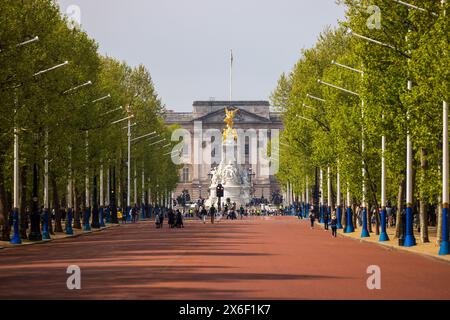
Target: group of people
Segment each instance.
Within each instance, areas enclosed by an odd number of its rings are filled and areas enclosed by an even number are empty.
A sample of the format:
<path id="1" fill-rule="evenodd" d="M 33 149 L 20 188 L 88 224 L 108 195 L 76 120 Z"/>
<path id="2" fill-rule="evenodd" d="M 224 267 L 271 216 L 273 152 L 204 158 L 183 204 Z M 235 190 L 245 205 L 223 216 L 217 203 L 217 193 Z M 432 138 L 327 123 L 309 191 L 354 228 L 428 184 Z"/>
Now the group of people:
<path id="1" fill-rule="evenodd" d="M 337 218 L 336 211 L 334 208 L 331 213 L 330 220 L 327 214 L 324 215 L 324 229 L 329 231 L 329 227 L 331 227 L 332 235 L 332 237 L 337 237 L 337 226 L 338 222 Z M 311 229 L 315 228 L 314 227 L 314 223 L 316 218 L 314 212 L 311 210 L 308 216 L 310 220 Z"/>
<path id="2" fill-rule="evenodd" d="M 170 208 L 167 211 L 168 224 L 170 228 L 184 228 L 183 217 L 182 213 L 177 209 L 176 211 Z M 155 222 L 156 228 L 163 228 L 164 221 L 165 217 L 165 212 L 157 212 L 155 216 Z"/>
<path id="3" fill-rule="evenodd" d="M 130 208 L 129 212 L 126 212 L 124 213 L 122 208 L 120 207 L 117 208 L 117 216 L 118 220 L 122 221 L 122 224 L 126 224 L 129 219 L 130 219 L 132 223 L 136 223 L 138 221 L 139 213 L 140 210 L 136 203 L 134 206 Z"/>

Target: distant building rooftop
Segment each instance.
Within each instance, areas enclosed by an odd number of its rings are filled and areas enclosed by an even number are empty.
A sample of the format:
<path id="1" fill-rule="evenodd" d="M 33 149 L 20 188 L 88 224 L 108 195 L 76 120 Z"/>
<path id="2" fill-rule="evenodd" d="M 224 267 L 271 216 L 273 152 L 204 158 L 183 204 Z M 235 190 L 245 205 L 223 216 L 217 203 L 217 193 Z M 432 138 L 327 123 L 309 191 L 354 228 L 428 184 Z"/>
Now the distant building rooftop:
<path id="1" fill-rule="evenodd" d="M 233 106 L 237 107 L 242 106 L 268 106 L 269 108 L 270 104 L 269 101 L 217 101 L 211 100 L 209 101 L 194 101 L 193 106 Z"/>

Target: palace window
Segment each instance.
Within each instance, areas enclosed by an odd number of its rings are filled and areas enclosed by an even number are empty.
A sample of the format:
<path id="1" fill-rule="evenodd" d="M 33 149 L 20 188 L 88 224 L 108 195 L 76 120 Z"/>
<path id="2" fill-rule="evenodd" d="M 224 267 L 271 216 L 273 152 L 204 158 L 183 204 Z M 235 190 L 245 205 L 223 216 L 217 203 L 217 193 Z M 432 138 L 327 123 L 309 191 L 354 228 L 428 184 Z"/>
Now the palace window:
<path id="1" fill-rule="evenodd" d="M 189 169 L 188 167 L 184 167 L 183 169 L 183 173 L 182 180 L 185 184 L 186 183 L 189 181 Z"/>

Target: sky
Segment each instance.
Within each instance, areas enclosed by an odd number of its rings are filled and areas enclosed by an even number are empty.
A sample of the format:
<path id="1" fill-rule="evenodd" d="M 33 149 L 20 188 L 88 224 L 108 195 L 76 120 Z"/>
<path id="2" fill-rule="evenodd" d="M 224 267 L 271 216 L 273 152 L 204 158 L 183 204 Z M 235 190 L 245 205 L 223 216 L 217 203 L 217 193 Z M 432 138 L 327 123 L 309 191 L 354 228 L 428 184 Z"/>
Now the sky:
<path id="1" fill-rule="evenodd" d="M 149 70 L 158 93 L 163 102 L 169 110 L 188 112 L 192 110 L 192 102 L 196 100 L 229 100 L 230 83 L 230 50 L 233 50 L 233 100 L 268 100 L 282 72 L 289 72 L 300 56 L 300 49 L 312 47 L 320 33 L 327 26 L 336 26 L 344 17 L 344 7 L 336 4 L 334 0 L 57 0 L 63 13 L 80 21 L 82 29 L 98 42 L 100 53 L 125 61 L 132 66 L 143 64 Z"/>

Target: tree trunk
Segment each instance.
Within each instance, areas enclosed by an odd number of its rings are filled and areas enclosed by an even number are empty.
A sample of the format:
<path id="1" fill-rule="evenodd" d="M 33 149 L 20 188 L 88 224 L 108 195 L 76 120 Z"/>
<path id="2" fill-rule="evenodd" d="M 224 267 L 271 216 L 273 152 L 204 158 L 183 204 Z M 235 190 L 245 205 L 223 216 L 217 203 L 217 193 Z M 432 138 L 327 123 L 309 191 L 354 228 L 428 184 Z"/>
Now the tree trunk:
<path id="1" fill-rule="evenodd" d="M 3 241 L 10 241 L 10 232 L 9 217 L 7 199 L 5 185 L 4 174 L 3 170 L 4 166 L 3 165 L 3 160 L 0 164 L 0 222 L 2 234 L 0 239 Z"/>
<path id="2" fill-rule="evenodd" d="M 27 192 L 27 181 L 28 167 L 29 166 L 25 165 L 21 168 L 21 176 L 20 174 L 21 183 L 20 188 L 21 186 L 20 205 L 20 210 L 19 208 L 20 215 L 19 220 L 20 218 L 20 234 L 22 239 L 27 239 L 28 220 L 29 216 L 27 216 L 27 200 L 26 196 Z"/>
<path id="3" fill-rule="evenodd" d="M 426 243 L 429 242 L 428 231 L 428 217 L 427 206 L 424 198 L 425 198 L 424 192 L 421 190 L 424 188 L 421 188 L 420 193 L 419 213 L 420 225 L 420 239 L 422 243 Z M 420 148 L 420 156 L 421 176 L 421 180 L 423 181 L 425 177 L 425 172 L 427 165 L 427 163 L 425 157 L 425 150 L 422 148 Z"/>
<path id="4" fill-rule="evenodd" d="M 55 226 L 54 231 L 57 232 L 63 232 L 62 224 L 61 223 L 61 210 L 59 202 L 59 196 L 57 187 L 57 183 L 55 175 L 52 173 L 50 174 L 50 178 L 53 194 L 53 205 L 52 205 L 55 212 Z"/>
<path id="5" fill-rule="evenodd" d="M 401 218 L 401 213 L 403 209 L 403 197 L 405 180 L 403 177 L 401 181 L 399 184 L 399 189 L 397 199 L 397 204 L 396 221 L 396 225 L 395 238 L 399 238 L 400 234 Z"/>
<path id="6" fill-rule="evenodd" d="M 368 201 L 367 206 L 367 222 L 369 234 L 373 232 L 372 227 L 372 218 L 373 214 L 370 203 Z"/>

